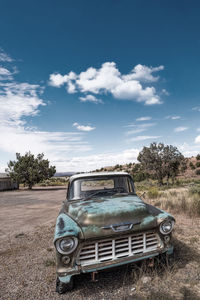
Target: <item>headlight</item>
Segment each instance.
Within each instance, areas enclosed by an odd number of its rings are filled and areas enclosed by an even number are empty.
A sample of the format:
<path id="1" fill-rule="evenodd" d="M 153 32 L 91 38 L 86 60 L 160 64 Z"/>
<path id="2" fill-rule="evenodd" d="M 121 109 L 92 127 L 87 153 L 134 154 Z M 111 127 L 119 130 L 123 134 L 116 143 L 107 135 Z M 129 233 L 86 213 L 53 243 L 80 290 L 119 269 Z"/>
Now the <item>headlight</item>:
<path id="1" fill-rule="evenodd" d="M 74 237 L 65 237 L 67 238 L 60 239 L 56 241 L 56 247 L 58 252 L 62 254 L 69 254 L 73 252 L 76 248 L 78 244 L 78 239 Z"/>
<path id="2" fill-rule="evenodd" d="M 163 221 L 160 225 L 160 232 L 165 235 L 165 234 L 169 234 L 172 230 L 174 225 L 174 221 L 172 220 L 167 220 Z"/>

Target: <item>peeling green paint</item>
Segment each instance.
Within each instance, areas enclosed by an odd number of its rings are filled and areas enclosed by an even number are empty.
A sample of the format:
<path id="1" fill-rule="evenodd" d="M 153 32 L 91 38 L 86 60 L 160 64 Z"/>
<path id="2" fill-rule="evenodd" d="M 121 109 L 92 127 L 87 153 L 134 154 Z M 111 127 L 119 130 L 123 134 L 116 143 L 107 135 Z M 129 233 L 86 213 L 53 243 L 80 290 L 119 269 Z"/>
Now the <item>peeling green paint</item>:
<path id="1" fill-rule="evenodd" d="M 169 218 L 175 221 L 174 217 L 170 214 L 162 210 L 161 209 L 161 213 L 156 216 L 157 218 L 157 223 L 158 225 L 163 221 L 168 218 Z"/>
<path id="2" fill-rule="evenodd" d="M 66 236 L 74 236 L 78 237 L 80 235 L 81 231 L 80 227 L 77 224 L 73 219 L 64 213 L 61 213 L 58 217 L 56 223 L 54 239 L 54 242 L 59 238 Z"/>
<path id="3" fill-rule="evenodd" d="M 141 229 L 142 228 L 146 228 L 144 227 L 151 225 L 155 225 L 156 227 L 157 221 L 156 223 L 156 218 L 154 216 L 148 215 L 150 216 L 145 217 L 140 224 Z"/>
<path id="4" fill-rule="evenodd" d="M 74 203 L 69 203 L 68 210 L 68 214 L 82 226 L 87 225 L 94 224 L 98 226 L 103 226 L 111 224 L 115 223 L 122 222 L 122 220 L 132 220 L 135 218 L 143 218 L 148 215 L 148 211 L 144 202 L 139 198 L 135 196 L 129 196 L 125 197 L 107 197 L 95 198 L 85 201 L 81 201 Z"/>
<path id="5" fill-rule="evenodd" d="M 72 275 L 66 275 L 68 276 L 59 277 L 59 280 L 64 283 L 69 283 L 71 279 Z"/>
<path id="6" fill-rule="evenodd" d="M 165 252 L 169 255 L 173 254 L 174 248 L 174 246 L 172 246 Z"/>

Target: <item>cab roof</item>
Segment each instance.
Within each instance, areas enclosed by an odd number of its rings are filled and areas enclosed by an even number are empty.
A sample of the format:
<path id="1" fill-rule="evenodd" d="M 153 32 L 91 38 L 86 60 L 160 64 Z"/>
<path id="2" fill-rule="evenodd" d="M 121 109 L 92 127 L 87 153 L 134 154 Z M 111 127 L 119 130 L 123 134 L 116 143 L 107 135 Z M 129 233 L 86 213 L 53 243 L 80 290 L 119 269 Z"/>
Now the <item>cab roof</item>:
<path id="1" fill-rule="evenodd" d="M 126 172 L 95 172 L 91 173 L 82 173 L 74 175 L 70 177 L 70 182 L 76 179 L 83 178 L 93 177 L 110 176 L 116 176 L 129 175 L 130 177 L 130 174 Z"/>

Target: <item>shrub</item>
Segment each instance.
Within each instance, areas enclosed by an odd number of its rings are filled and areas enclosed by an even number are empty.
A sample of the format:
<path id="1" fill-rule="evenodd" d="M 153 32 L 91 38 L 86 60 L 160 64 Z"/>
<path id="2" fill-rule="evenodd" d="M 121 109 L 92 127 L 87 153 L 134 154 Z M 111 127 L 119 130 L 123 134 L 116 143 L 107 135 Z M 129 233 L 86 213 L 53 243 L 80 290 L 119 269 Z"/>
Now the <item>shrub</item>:
<path id="1" fill-rule="evenodd" d="M 196 194 L 200 196 L 200 186 L 193 186 L 195 187 L 191 187 L 189 190 L 189 194 L 192 195 Z"/>
<path id="2" fill-rule="evenodd" d="M 200 155 L 199 153 L 196 157 L 197 160 L 200 160 Z"/>
<path id="3" fill-rule="evenodd" d="M 189 165 L 192 170 L 196 169 L 195 168 L 194 164 L 193 164 L 191 161 Z"/>
<path id="4" fill-rule="evenodd" d="M 143 172 L 139 172 L 135 174 L 133 174 L 133 178 L 135 182 L 140 182 L 148 178 L 148 174 Z"/>
<path id="5" fill-rule="evenodd" d="M 141 165 L 137 163 L 136 163 L 133 168 L 132 171 L 135 172 L 136 172 L 140 169 Z"/>
<path id="6" fill-rule="evenodd" d="M 195 215 L 200 216 L 200 194 L 195 194 L 194 196 L 193 194 L 193 199 L 191 200 L 190 213 L 191 215 Z"/>
<path id="7" fill-rule="evenodd" d="M 196 169 L 196 173 L 195 171 L 196 175 L 200 175 L 200 169 L 198 169 L 197 171 Z"/>
<path id="8" fill-rule="evenodd" d="M 148 193 L 147 194 L 150 199 L 154 199 L 158 198 L 159 194 L 159 192 L 157 188 L 155 187 L 151 187 L 148 191 Z"/>
<path id="9" fill-rule="evenodd" d="M 200 162 L 199 160 L 196 164 L 196 167 L 200 167 Z"/>

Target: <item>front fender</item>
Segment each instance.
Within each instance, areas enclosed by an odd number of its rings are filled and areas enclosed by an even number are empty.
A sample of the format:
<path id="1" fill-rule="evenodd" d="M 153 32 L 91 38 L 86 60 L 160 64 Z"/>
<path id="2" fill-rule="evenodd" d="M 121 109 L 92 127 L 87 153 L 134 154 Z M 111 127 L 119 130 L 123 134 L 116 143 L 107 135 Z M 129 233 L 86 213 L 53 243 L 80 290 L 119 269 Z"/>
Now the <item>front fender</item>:
<path id="1" fill-rule="evenodd" d="M 54 244 L 56 241 L 56 240 L 66 236 L 74 236 L 78 238 L 78 239 L 82 239 L 84 238 L 83 233 L 81 229 L 77 223 L 70 217 L 66 214 L 65 213 L 61 213 L 57 218 L 55 229 L 54 240 Z"/>

